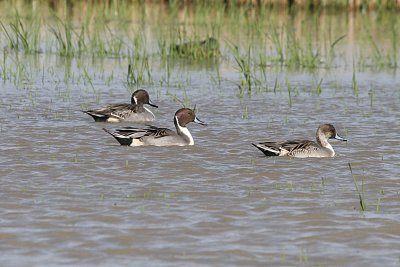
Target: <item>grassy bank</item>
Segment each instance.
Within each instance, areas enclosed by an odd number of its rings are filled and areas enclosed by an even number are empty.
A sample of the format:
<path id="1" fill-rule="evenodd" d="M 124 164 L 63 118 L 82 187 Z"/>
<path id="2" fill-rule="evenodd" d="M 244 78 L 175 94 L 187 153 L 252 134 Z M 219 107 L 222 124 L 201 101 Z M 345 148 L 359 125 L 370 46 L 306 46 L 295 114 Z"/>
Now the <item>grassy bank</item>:
<path id="1" fill-rule="evenodd" d="M 13 1 L 0 2 L 0 50 L 4 56 L 0 66 L 3 80 L 14 76 L 9 62 L 20 62 L 17 56 L 21 54 L 58 56 L 65 58 L 68 63 L 71 58 L 99 60 L 103 58 L 113 58 L 126 61 L 127 83 L 133 86 L 154 82 L 153 68 L 164 69 L 163 83 L 169 83 L 171 68 L 184 65 L 217 66 L 222 63 L 233 67 L 240 73 L 241 79 L 239 87 L 244 91 L 260 88 L 267 81 L 269 68 L 286 68 L 290 70 L 308 70 L 345 68 L 353 71 L 357 69 L 397 69 L 399 60 L 399 15 L 390 4 L 395 2 L 381 0 L 379 9 L 376 4 L 373 11 L 363 12 L 347 12 L 350 4 L 359 6 L 363 1 L 320 1 L 317 8 L 300 8 L 315 1 L 292 1 L 296 8 L 295 12 L 286 12 L 290 1 L 210 1 L 109 1 L 98 3 L 79 1 L 41 1 L 37 2 Z M 21 76 L 26 74 L 26 66 L 18 64 L 13 67 Z M 338 5 L 337 12 L 331 12 L 327 3 Z M 373 1 L 368 1 L 368 9 L 372 6 Z M 219 79 L 219 71 L 214 78 Z"/>

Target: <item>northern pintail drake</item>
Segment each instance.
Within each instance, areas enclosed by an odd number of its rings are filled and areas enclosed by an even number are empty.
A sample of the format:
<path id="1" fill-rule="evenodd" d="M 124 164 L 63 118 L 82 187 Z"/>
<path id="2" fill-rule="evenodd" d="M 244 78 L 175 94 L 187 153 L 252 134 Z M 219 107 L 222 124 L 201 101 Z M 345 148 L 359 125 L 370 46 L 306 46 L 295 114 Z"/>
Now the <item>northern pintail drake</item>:
<path id="1" fill-rule="evenodd" d="M 132 95 L 131 100 L 131 104 L 111 104 L 99 109 L 89 110 L 83 112 L 93 117 L 96 122 L 120 122 L 124 121 L 137 122 L 148 122 L 153 121 L 155 117 L 153 113 L 143 105 L 146 104 L 158 108 L 158 106 L 152 103 L 151 103 L 148 92 L 142 89 L 135 91 Z"/>
<path id="2" fill-rule="evenodd" d="M 280 142 L 263 142 L 253 145 L 263 152 L 267 156 L 287 156 L 300 158 L 313 157 L 335 157 L 335 152 L 332 146 L 329 144 L 328 139 L 335 139 L 343 141 L 348 141 L 340 136 L 336 133 L 336 130 L 333 125 L 329 124 L 323 124 L 318 127 L 316 134 L 316 142 L 311 141 L 307 140 L 295 140 Z"/>
<path id="3" fill-rule="evenodd" d="M 194 145 L 193 137 L 187 128 L 187 124 L 191 122 L 200 123 L 198 124 L 207 125 L 197 118 L 194 111 L 188 108 L 181 108 L 176 112 L 173 120 L 175 125 L 176 131 L 165 128 L 160 128 L 153 126 L 148 126 L 145 128 L 125 127 L 112 132 L 104 128 L 102 129 L 114 137 L 121 145 L 130 146 L 146 146 L 150 145 L 157 146 L 179 146 Z"/>

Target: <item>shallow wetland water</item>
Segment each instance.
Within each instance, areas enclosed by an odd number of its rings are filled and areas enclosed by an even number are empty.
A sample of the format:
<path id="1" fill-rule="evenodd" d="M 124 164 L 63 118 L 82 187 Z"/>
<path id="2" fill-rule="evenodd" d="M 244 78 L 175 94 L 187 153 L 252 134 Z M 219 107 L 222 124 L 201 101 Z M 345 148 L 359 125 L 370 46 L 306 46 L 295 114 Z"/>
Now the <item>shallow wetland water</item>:
<path id="1" fill-rule="evenodd" d="M 127 65 L 133 62 L 127 57 L 85 55 L 66 57 L 45 50 L 49 41 L 42 41 L 43 53 L 35 54 L 9 51 L 1 31 L 3 55 L 0 112 L 0 266 L 54 266 L 69 265 L 92 266 L 400 266 L 400 155 L 400 81 L 398 69 L 385 66 L 378 69 L 372 68 L 359 52 L 365 45 L 354 49 L 354 59 L 346 54 L 353 44 L 343 45 L 332 68 L 293 68 L 268 66 L 261 86 L 241 91 L 238 86 L 243 77 L 221 32 L 221 59 L 198 65 L 179 58 L 167 69 L 158 59 L 150 58 L 151 79 L 133 85 L 127 82 Z M 194 147 L 122 147 L 101 129 L 132 125 L 128 123 L 114 124 L 96 123 L 80 109 L 101 106 L 107 103 L 129 102 L 132 89 L 146 88 L 159 109 L 151 108 L 156 116 L 155 125 L 173 128 L 173 113 L 184 104 L 197 107 L 197 116 L 209 125 L 188 125 L 196 143 Z M 332 141 L 337 157 L 317 159 L 268 158 L 252 146 L 252 142 L 298 138 L 314 139 L 317 126 L 322 123 L 332 123 L 348 142 Z M 372 28 L 372 34 L 384 48 L 387 43 Z M 323 22 L 336 19 L 329 15 Z M 155 39 L 149 47 L 158 47 Z M 367 210 L 362 211 L 360 197 Z"/>

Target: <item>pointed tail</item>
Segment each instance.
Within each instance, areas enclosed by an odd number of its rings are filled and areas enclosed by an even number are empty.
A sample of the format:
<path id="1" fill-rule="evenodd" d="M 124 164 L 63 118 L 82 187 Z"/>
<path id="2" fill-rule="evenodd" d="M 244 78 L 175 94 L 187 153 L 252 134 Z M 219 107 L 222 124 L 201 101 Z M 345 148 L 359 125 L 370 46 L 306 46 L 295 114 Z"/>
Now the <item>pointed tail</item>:
<path id="1" fill-rule="evenodd" d="M 253 147 L 254 146 L 264 153 L 265 155 L 270 157 L 271 156 L 279 156 L 280 152 L 273 149 L 267 146 L 260 144 L 256 144 L 252 143 Z"/>
<path id="2" fill-rule="evenodd" d="M 104 131 L 114 137 L 121 145 L 126 146 L 130 146 L 132 143 L 132 138 L 118 134 L 119 133 L 113 133 L 108 130 L 109 129 L 103 128 L 102 128 Z"/>

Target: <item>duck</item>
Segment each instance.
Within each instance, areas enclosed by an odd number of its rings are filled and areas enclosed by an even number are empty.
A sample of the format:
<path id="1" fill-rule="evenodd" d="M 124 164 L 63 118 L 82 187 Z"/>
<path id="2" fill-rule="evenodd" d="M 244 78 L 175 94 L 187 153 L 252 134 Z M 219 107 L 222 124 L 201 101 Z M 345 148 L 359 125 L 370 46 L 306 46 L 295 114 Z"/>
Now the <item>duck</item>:
<path id="1" fill-rule="evenodd" d="M 105 128 L 102 129 L 113 137 L 123 146 L 194 146 L 194 140 L 190 132 L 187 127 L 188 124 L 192 122 L 204 125 L 208 125 L 196 117 L 195 111 L 189 108 L 182 108 L 177 110 L 173 119 L 176 131 L 171 130 L 167 128 L 161 128 L 149 125 L 145 128 L 129 127 L 125 127 L 118 129 L 113 132 L 110 131 Z"/>
<path id="2" fill-rule="evenodd" d="M 131 103 L 121 104 L 110 104 L 104 107 L 96 109 L 83 111 L 85 113 L 89 115 L 97 122 L 120 122 L 124 121 L 133 122 L 150 122 L 154 121 L 155 117 L 153 113 L 143 105 L 147 104 L 153 107 L 158 108 L 158 106 L 152 103 L 149 96 L 148 91 L 141 89 L 134 91 L 131 98 Z"/>
<path id="3" fill-rule="evenodd" d="M 339 136 L 336 131 L 335 127 L 331 124 L 323 124 L 318 127 L 316 134 L 316 142 L 307 140 L 292 140 L 280 142 L 269 142 L 253 143 L 252 145 L 259 149 L 267 156 L 286 156 L 298 158 L 317 157 L 335 157 L 335 152 L 328 140 L 333 139 L 344 141 L 348 140 Z"/>

